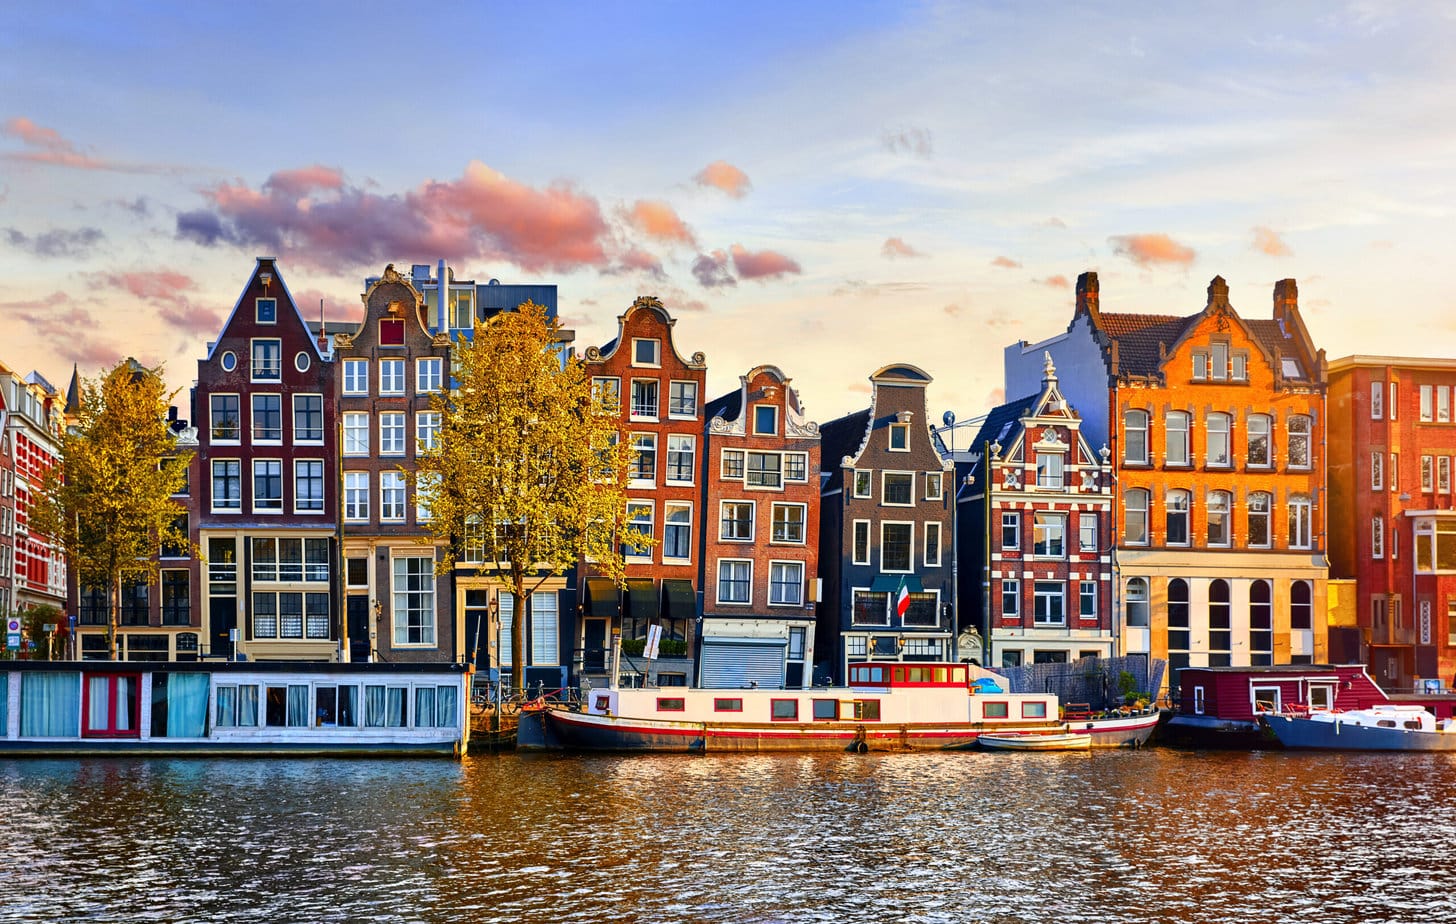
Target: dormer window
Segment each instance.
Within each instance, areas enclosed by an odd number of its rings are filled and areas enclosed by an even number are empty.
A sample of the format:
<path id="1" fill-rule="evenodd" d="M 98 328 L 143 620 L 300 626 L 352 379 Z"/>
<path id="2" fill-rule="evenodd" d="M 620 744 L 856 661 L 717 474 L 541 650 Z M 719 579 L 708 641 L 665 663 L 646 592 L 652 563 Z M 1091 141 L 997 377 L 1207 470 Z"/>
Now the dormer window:
<path id="1" fill-rule="evenodd" d="M 256 320 L 258 324 L 277 324 L 277 300 L 273 298 L 258 298 L 255 303 L 256 307 Z"/>
<path id="2" fill-rule="evenodd" d="M 889 425 L 889 449 L 892 451 L 909 452 L 909 424 L 903 423 L 894 423 Z"/>
<path id="3" fill-rule="evenodd" d="M 756 405 L 753 410 L 753 431 L 755 435 L 775 435 L 777 431 L 777 408 L 770 405 Z"/>
<path id="4" fill-rule="evenodd" d="M 659 367 L 661 363 L 660 340 L 654 339 L 633 339 L 632 343 L 633 353 L 633 365 Z"/>

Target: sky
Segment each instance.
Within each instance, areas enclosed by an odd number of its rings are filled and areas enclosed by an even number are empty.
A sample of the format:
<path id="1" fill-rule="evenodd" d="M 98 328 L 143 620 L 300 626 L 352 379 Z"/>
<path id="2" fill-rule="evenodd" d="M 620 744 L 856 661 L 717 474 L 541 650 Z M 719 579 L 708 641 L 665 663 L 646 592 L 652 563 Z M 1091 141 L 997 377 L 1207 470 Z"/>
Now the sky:
<path id="1" fill-rule="evenodd" d="M 560 312 L 582 347 L 609 342 L 634 297 L 657 294 L 674 317 L 678 352 L 707 354 L 710 397 L 731 390 L 751 367 L 773 363 L 795 382 L 810 419 L 824 422 L 866 405 L 869 375 L 891 363 L 913 363 L 931 375 L 930 414 L 974 418 L 1002 401 L 1002 348 L 1059 334 L 1071 319 L 1077 274 L 1099 272 L 1103 310 L 1187 315 L 1203 308 L 1210 278 L 1225 276 L 1236 312 L 1269 318 L 1275 281 L 1295 277 L 1307 326 L 1327 355 L 1456 356 L 1456 55 L 1456 6 L 1431 3 L 755 3 L 108 3 L 10 1 L 0 54 L 0 361 L 65 385 L 74 363 L 89 376 L 127 356 L 163 366 L 169 384 L 185 391 L 260 255 L 272 256 L 307 317 L 357 320 L 364 277 L 445 258 L 458 278 L 558 285 Z"/>

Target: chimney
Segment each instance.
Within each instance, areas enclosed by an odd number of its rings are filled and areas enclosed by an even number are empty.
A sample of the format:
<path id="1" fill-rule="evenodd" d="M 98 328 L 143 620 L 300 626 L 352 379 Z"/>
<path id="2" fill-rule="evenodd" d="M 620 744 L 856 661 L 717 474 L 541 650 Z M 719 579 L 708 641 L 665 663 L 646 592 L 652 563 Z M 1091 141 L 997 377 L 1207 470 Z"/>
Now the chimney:
<path id="1" fill-rule="evenodd" d="M 1222 276 L 1215 276 L 1211 281 L 1207 290 L 1208 298 L 1207 307 L 1212 308 L 1218 306 L 1227 308 L 1229 304 L 1228 293 L 1228 285 Z"/>
<path id="2" fill-rule="evenodd" d="M 444 259 L 440 259 L 438 263 L 438 281 L 437 285 L 438 307 L 437 315 L 438 323 L 437 333 L 448 333 L 449 328 L 447 322 L 447 309 L 449 294 L 449 286 L 447 278 L 447 269 Z"/>
<path id="3" fill-rule="evenodd" d="M 1087 271 L 1079 275 L 1076 290 L 1076 314 L 1088 314 L 1096 321 L 1100 322 L 1100 302 L 1098 273 L 1091 271 Z"/>
<path id="4" fill-rule="evenodd" d="M 1298 293 L 1296 280 L 1292 278 L 1286 278 L 1275 283 L 1273 295 L 1273 310 L 1274 318 L 1282 323 L 1298 312 Z"/>

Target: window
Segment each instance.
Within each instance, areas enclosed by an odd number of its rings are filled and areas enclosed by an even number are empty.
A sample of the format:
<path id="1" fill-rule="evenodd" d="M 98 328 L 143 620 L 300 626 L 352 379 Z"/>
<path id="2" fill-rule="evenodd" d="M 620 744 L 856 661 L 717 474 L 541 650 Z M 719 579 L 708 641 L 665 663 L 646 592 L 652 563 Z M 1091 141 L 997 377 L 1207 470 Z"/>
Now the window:
<path id="1" fill-rule="evenodd" d="M 853 564 L 866 565 L 870 564 L 870 522 L 866 520 L 856 520 L 853 524 Z"/>
<path id="2" fill-rule="evenodd" d="M 1268 548 L 1271 544 L 1270 515 L 1272 495 L 1262 492 L 1250 494 L 1247 501 L 1247 542 L 1250 547 Z"/>
<path id="3" fill-rule="evenodd" d="M 324 508 L 324 465 L 322 460 L 295 460 L 295 477 L 294 506 L 295 512 L 322 512 Z"/>
<path id="4" fill-rule="evenodd" d="M 1434 468 L 1433 457 L 1429 455 L 1423 455 L 1421 458 L 1420 469 L 1420 480 L 1421 492 L 1430 493 L 1434 490 Z"/>
<path id="5" fill-rule="evenodd" d="M 698 384 L 693 381 L 672 380 L 669 386 L 669 416 L 680 418 L 696 418 L 698 403 Z"/>
<path id="6" fill-rule="evenodd" d="M 926 567 L 940 567 L 942 556 L 941 524 L 937 522 L 926 522 L 924 529 L 924 559 Z"/>
<path id="7" fill-rule="evenodd" d="M 405 391 L 405 359 L 384 359 L 379 362 L 380 371 L 379 390 L 379 395 L 403 395 Z"/>
<path id="8" fill-rule="evenodd" d="M 1312 509 L 1311 500 L 1308 495 L 1296 495 L 1290 498 L 1288 515 L 1289 525 L 1289 548 L 1307 549 L 1312 547 L 1311 525 L 1312 521 Z"/>
<path id="9" fill-rule="evenodd" d="M 252 381 L 281 381 L 281 339 L 256 339 L 252 341 L 251 374 Z"/>
<path id="10" fill-rule="evenodd" d="M 1436 418 L 1437 422 L 1449 422 L 1451 419 L 1450 387 L 1443 385 L 1435 387 L 1436 403 Z"/>
<path id="11" fill-rule="evenodd" d="M 298 443 L 322 443 L 324 439 L 323 404 L 322 394 L 295 394 L 293 398 L 293 442 Z"/>
<path id="12" fill-rule="evenodd" d="M 620 379 L 616 377 L 603 377 L 599 376 L 592 379 L 592 389 L 593 397 L 599 406 L 600 410 L 613 413 L 620 411 Z"/>
<path id="13" fill-rule="evenodd" d="M 1037 454 L 1036 464 L 1037 470 L 1037 487 L 1044 489 L 1061 490 L 1064 486 L 1063 472 L 1064 468 L 1064 456 L 1059 453 L 1042 452 Z"/>
<path id="14" fill-rule="evenodd" d="M 1148 460 L 1148 446 L 1147 442 L 1148 416 L 1147 412 L 1142 410 L 1127 410 L 1124 415 L 1124 462 L 1130 464 L 1146 464 Z"/>
<path id="15" fill-rule="evenodd" d="M 186 626 L 190 624 L 190 585 L 188 572 L 184 570 L 162 570 L 161 575 L 161 619 L 164 626 Z"/>
<path id="16" fill-rule="evenodd" d="M 395 646 L 435 645 L 434 609 L 434 561 L 432 557 L 408 557 L 393 559 L 393 633 Z"/>
<path id="17" fill-rule="evenodd" d="M 654 379 L 632 379 L 631 384 L 631 392 L 630 415 L 632 419 L 641 419 L 654 420 L 658 418 L 659 404 L 659 382 Z"/>
<path id="18" fill-rule="evenodd" d="M 633 365 L 642 366 L 660 366 L 660 341 L 656 339 L 633 339 L 632 344 L 633 354 Z"/>
<path id="19" fill-rule="evenodd" d="M 754 529 L 754 503 L 745 501 L 726 501 L 721 503 L 721 516 L 720 539 L 732 541 L 752 541 Z"/>
<path id="20" fill-rule="evenodd" d="M 1097 614 L 1097 581 L 1079 581 L 1079 616 L 1084 619 L 1095 619 Z"/>
<path id="21" fill-rule="evenodd" d="M 893 423 L 888 426 L 888 447 L 890 451 L 909 452 L 909 425 L 904 423 Z"/>
<path id="22" fill-rule="evenodd" d="M 1208 379 L 1208 354 L 1204 352 L 1196 352 L 1192 354 L 1193 364 L 1193 370 L 1192 375 L 1194 380 L 1201 381 Z"/>
<path id="23" fill-rule="evenodd" d="M 1222 380 L 1227 377 L 1229 365 L 1229 343 L 1216 341 L 1210 344 L 1210 377 L 1214 380 Z"/>
<path id="24" fill-rule="evenodd" d="M 785 474 L 784 472 L 785 481 L 789 482 L 808 483 L 808 454 L 801 452 L 790 452 L 783 455 Z"/>
<path id="25" fill-rule="evenodd" d="M 1389 490 L 1393 493 L 1398 492 L 1399 488 L 1398 480 L 1399 470 L 1399 464 L 1398 453 L 1392 452 L 1389 456 L 1389 463 L 1387 471 L 1387 483 Z"/>
<path id="26" fill-rule="evenodd" d="M 1311 584 L 1306 581 L 1293 581 L 1290 587 L 1290 627 L 1294 630 L 1307 630 L 1312 628 L 1312 593 Z"/>
<path id="27" fill-rule="evenodd" d="M 1230 360 L 1231 364 L 1230 373 L 1230 378 L 1235 381 L 1247 381 L 1248 354 L 1241 352 L 1232 353 Z"/>
<path id="28" fill-rule="evenodd" d="M 664 531 L 662 545 L 662 558 L 668 559 L 686 560 L 690 558 L 690 549 L 692 508 L 690 503 L 668 502 L 664 504 Z"/>
<path id="29" fill-rule="evenodd" d="M 251 541 L 253 582 L 328 582 L 330 578 L 330 542 L 324 538 L 271 538 L 256 536 Z"/>
<path id="30" fill-rule="evenodd" d="M 1214 579 L 1209 585 L 1208 619 L 1209 623 L 1209 666 L 1230 666 L 1232 642 L 1231 621 L 1230 587 L 1227 581 L 1222 579 Z"/>
<path id="31" fill-rule="evenodd" d="M 277 320 L 277 300 L 273 298 L 257 298 L 255 302 L 256 320 L 258 324 L 275 324 Z"/>
<path id="32" fill-rule="evenodd" d="M 1384 558 L 1384 521 L 1379 515 L 1371 518 L 1371 558 L 1380 559 Z"/>
<path id="33" fill-rule="evenodd" d="M 1189 518 L 1191 502 L 1190 492 L 1179 489 L 1168 492 L 1166 499 L 1166 542 L 1170 545 L 1187 545 L 1189 541 Z"/>
<path id="34" fill-rule="evenodd" d="M 1008 617 L 1020 617 L 1020 584 L 1018 580 L 1012 579 L 1002 579 L 1001 584 L 1001 607 L 1002 615 Z"/>
<path id="35" fill-rule="evenodd" d="M 943 493 L 943 472 L 928 472 L 925 476 L 925 498 L 928 500 L 938 500 L 942 499 Z"/>
<path id="36" fill-rule="evenodd" d="M 1224 547 L 1229 546 L 1231 542 L 1230 515 L 1231 495 L 1224 491 L 1215 491 L 1209 494 L 1207 502 L 1207 542 L 1209 546 Z"/>
<path id="37" fill-rule="evenodd" d="M 884 505 L 905 506 L 914 506 L 913 489 L 914 475 L 909 473 L 884 472 L 882 476 L 883 480 L 882 491 L 882 501 Z"/>
<path id="38" fill-rule="evenodd" d="M 753 410 L 753 434 L 758 435 L 777 435 L 778 408 L 770 405 L 754 405 Z"/>
<path id="39" fill-rule="evenodd" d="M 424 472 L 417 475 L 417 479 L 415 495 L 415 518 L 417 523 L 426 523 L 432 520 L 431 499 L 437 497 L 441 479 L 439 473 Z"/>
<path id="40" fill-rule="evenodd" d="M 1019 512 L 1003 512 L 1001 516 L 1001 549 L 1006 550 L 1019 550 L 1020 522 L 1021 516 Z"/>
<path id="41" fill-rule="evenodd" d="M 804 568 L 803 562 L 771 562 L 770 569 L 769 605 L 785 605 L 798 606 L 803 604 Z"/>
<path id="42" fill-rule="evenodd" d="M 1379 420 L 1383 418 L 1383 413 L 1384 383 L 1380 381 L 1372 381 L 1370 384 L 1370 416 L 1372 420 Z"/>
<path id="43" fill-rule="evenodd" d="M 742 480 L 744 476 L 744 452 L 740 450 L 726 450 L 722 450 L 721 480 Z"/>
<path id="44" fill-rule="evenodd" d="M 240 461 L 234 459 L 212 460 L 212 509 L 216 511 L 241 510 L 241 498 Z"/>
<path id="45" fill-rule="evenodd" d="M 638 502 L 628 501 L 627 506 L 627 520 L 631 529 L 642 537 L 651 538 L 655 537 L 654 506 L 651 502 Z M 628 557 L 643 558 L 651 558 L 651 549 L 635 549 L 629 548 L 624 552 Z"/>
<path id="46" fill-rule="evenodd" d="M 889 625 L 889 607 L 890 595 L 886 592 L 855 590 L 853 594 L 853 603 L 852 616 L 853 624 L 884 626 Z"/>
<path id="47" fill-rule="evenodd" d="M 633 433 L 632 438 L 633 455 L 629 471 L 631 480 L 642 482 L 654 482 L 656 474 L 656 457 L 657 435 L 653 433 Z"/>
<path id="48" fill-rule="evenodd" d="M 1166 441 L 1165 464 L 1169 466 L 1186 466 L 1190 464 L 1189 435 L 1189 413 L 1182 411 L 1168 411 L 1165 419 Z"/>
<path id="49" fill-rule="evenodd" d="M 934 627 L 939 626 L 938 595 L 932 592 L 912 592 L 907 595 L 906 607 L 903 617 L 903 624 L 907 626 Z M 905 654 L 927 654 L 935 657 L 939 652 L 938 647 L 933 647 L 936 643 L 925 640 L 925 647 L 917 651 L 917 647 L 912 647 L 918 641 L 913 638 L 906 638 Z"/>
<path id="50" fill-rule="evenodd" d="M 1206 467 L 1227 467 L 1231 464 L 1230 459 L 1230 416 L 1223 413 L 1209 413 L 1206 420 L 1207 440 Z"/>
<path id="51" fill-rule="evenodd" d="M 1170 666 L 1176 664 L 1177 668 L 1187 667 L 1189 662 L 1188 651 L 1190 647 L 1190 622 L 1189 589 L 1186 581 L 1180 578 L 1172 578 L 1168 584 L 1168 593 L 1167 615 L 1169 630 L 1168 642 Z"/>
<path id="52" fill-rule="evenodd" d="M 1128 580 L 1124 600 L 1126 625 L 1130 627 L 1149 627 L 1149 600 L 1148 583 L 1145 578 L 1136 577 Z"/>
<path id="53" fill-rule="evenodd" d="M 431 451 L 437 449 L 441 419 L 441 413 L 437 411 L 418 411 L 416 415 L 416 431 L 417 451 Z"/>
<path id="54" fill-rule="evenodd" d="M 380 516 L 381 521 L 403 522 L 405 518 L 405 503 L 406 491 L 404 474 L 398 471 L 384 471 L 379 474 L 381 503 Z"/>
<path id="55" fill-rule="evenodd" d="M 1311 465 L 1310 447 L 1311 425 L 1311 418 L 1303 415 L 1297 415 L 1289 418 L 1287 425 L 1288 437 L 1287 447 L 1288 467 L 1292 469 L 1309 469 Z"/>
<path id="56" fill-rule="evenodd" d="M 751 602 L 751 583 L 752 561 L 723 559 L 719 561 L 717 602 L 721 604 L 747 604 Z"/>
<path id="57" fill-rule="evenodd" d="M 1126 491 L 1124 505 L 1124 540 L 1128 545 L 1148 545 L 1149 491 L 1141 488 L 1131 488 Z"/>
<path id="58" fill-rule="evenodd" d="M 870 498 L 872 495 L 872 473 L 867 470 L 861 470 L 857 469 L 853 471 L 853 496 L 856 498 Z"/>
<path id="59" fill-rule="evenodd" d="M 1034 604 L 1033 621 L 1036 626 L 1064 626 L 1066 621 L 1065 600 L 1065 583 L 1059 582 L 1036 581 L 1034 585 Z"/>
<path id="60" fill-rule="evenodd" d="M 1419 420 L 1427 422 L 1433 421 L 1434 413 L 1433 386 L 1429 385 L 1419 385 Z"/>
<path id="61" fill-rule="evenodd" d="M 237 394 L 212 394 L 210 398 L 210 412 L 211 440 L 215 443 L 240 441 L 240 400 Z"/>
<path id="62" fill-rule="evenodd" d="M 345 472 L 344 477 L 344 491 L 345 498 L 344 520 L 352 522 L 360 522 L 369 520 L 369 472 Z"/>
<path id="63" fill-rule="evenodd" d="M 380 442 L 379 447 L 379 455 L 384 456 L 401 456 L 405 454 L 405 435 L 406 429 L 404 412 L 384 412 L 379 415 Z"/>
<path id="64" fill-rule="evenodd" d="M 1262 468 L 1269 467 L 1271 463 L 1270 446 L 1270 419 L 1267 415 L 1255 414 L 1249 417 L 1247 423 L 1247 448 L 1246 463 L 1247 467 Z"/>
<path id="65" fill-rule="evenodd" d="M 881 571 L 892 572 L 908 572 L 912 570 L 913 556 L 913 523 L 881 523 Z"/>
<path id="66" fill-rule="evenodd" d="M 691 484 L 694 479 L 695 457 L 695 437 L 686 435 L 669 434 L 667 438 L 667 462 L 666 481 L 670 482 Z"/>
<path id="67" fill-rule="evenodd" d="M 1061 558 L 1065 557 L 1065 545 L 1066 515 L 1058 513 L 1036 512 L 1034 516 L 1034 555 L 1041 557 Z"/>
<path id="68" fill-rule="evenodd" d="M 1079 518 L 1079 547 L 1081 552 L 1098 552 L 1098 515 L 1094 513 L 1080 513 Z"/>
<path id="69" fill-rule="evenodd" d="M 751 452 L 747 454 L 745 485 L 753 487 L 779 488 L 782 484 L 782 459 L 778 453 Z"/>
<path id="70" fill-rule="evenodd" d="M 93 674 L 85 677 L 84 698 L 82 713 L 84 717 L 83 735 L 90 737 L 138 737 L 140 733 L 139 720 L 140 676 L 133 674 Z M 57 712 L 58 701 L 74 708 L 74 701 L 69 697 L 56 697 L 54 701 L 37 697 L 38 701 L 45 702 L 51 712 Z M 70 673 L 63 676 L 74 684 L 75 673 Z M 26 703 L 28 690 L 22 689 L 22 703 Z M 22 729 L 22 734 L 33 734 L 35 729 Z M 24 709 L 27 715 L 34 710 Z"/>
<path id="71" fill-rule="evenodd" d="M 369 391 L 369 364 L 367 360 L 361 359 L 344 359 L 343 364 L 343 395 L 367 395 Z"/>
<path id="72" fill-rule="evenodd" d="M 282 443 L 282 400 L 279 394 L 255 394 L 251 396 L 252 414 L 252 441 L 258 443 Z"/>
<path id="73" fill-rule="evenodd" d="M 772 524 L 771 541 L 778 543 L 787 543 L 802 544 L 806 538 L 804 532 L 806 508 L 803 504 L 774 503 L 772 507 Z"/>
<path id="74" fill-rule="evenodd" d="M 788 699 L 771 699 L 771 721 L 798 721 L 798 704 L 796 700 Z"/>
<path id="75" fill-rule="evenodd" d="M 253 462 L 253 497 L 252 504 L 254 512 L 281 512 L 283 508 L 283 493 L 281 467 L 281 460 L 255 460 Z"/>
<path id="76" fill-rule="evenodd" d="M 368 413 L 352 412 L 345 412 L 343 416 L 343 431 L 344 441 L 343 454 L 347 456 L 368 455 L 370 443 L 369 428 L 369 417 Z"/>
<path id="77" fill-rule="evenodd" d="M 1438 493 L 1447 494 L 1451 492 L 1451 456 L 1437 456 L 1436 461 L 1436 489 Z"/>
<path id="78" fill-rule="evenodd" d="M 1372 490 L 1382 490 L 1383 486 L 1383 459 L 1384 453 L 1380 451 L 1373 451 L 1370 456 L 1370 486 Z"/>
<path id="79" fill-rule="evenodd" d="M 416 392 L 423 394 L 433 393 L 441 391 L 442 385 L 442 359 L 438 357 L 416 359 Z"/>

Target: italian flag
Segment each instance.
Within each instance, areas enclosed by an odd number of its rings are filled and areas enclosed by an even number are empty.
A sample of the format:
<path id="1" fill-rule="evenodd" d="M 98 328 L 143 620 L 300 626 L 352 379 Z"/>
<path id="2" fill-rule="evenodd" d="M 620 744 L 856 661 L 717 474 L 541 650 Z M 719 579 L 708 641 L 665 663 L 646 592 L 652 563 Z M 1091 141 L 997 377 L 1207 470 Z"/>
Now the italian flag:
<path id="1" fill-rule="evenodd" d="M 897 593 L 895 606 L 898 617 L 903 619 L 908 609 L 910 602 L 910 595 L 908 590 L 908 586 L 903 576 L 900 581 Z"/>

